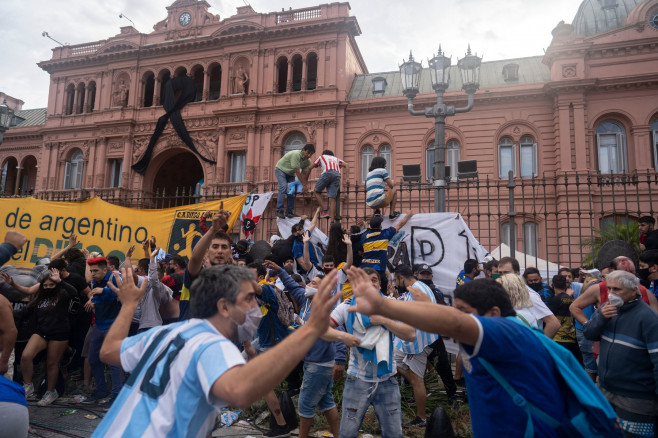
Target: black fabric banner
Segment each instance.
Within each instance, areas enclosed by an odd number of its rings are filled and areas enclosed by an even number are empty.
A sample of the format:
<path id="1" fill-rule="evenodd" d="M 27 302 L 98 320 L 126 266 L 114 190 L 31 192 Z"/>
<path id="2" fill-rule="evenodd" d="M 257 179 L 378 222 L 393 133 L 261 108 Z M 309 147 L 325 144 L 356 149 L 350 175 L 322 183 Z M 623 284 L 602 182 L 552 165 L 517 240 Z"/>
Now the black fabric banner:
<path id="1" fill-rule="evenodd" d="M 180 111 L 186 104 L 194 101 L 196 92 L 193 80 L 187 76 L 171 78 L 166 84 L 165 89 L 163 106 L 166 113 L 158 119 L 154 133 L 151 137 L 147 148 L 144 154 L 140 160 L 131 167 L 134 170 L 141 175 L 145 174 L 153 152 L 153 150 L 169 119 L 177 134 L 193 153 L 199 156 L 202 160 L 211 164 L 216 164 L 216 162 L 202 156 L 195 146 L 193 141 L 186 128 L 183 120 Z M 175 100 L 175 92 L 180 91 L 179 99 Z"/>

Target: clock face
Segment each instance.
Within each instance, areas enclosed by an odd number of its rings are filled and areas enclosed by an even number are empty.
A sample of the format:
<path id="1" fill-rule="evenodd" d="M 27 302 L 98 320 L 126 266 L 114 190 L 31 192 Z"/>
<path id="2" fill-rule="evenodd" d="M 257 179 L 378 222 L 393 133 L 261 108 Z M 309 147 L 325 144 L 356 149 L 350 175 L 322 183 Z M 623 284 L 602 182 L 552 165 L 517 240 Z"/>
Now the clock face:
<path id="1" fill-rule="evenodd" d="M 650 19 L 650 25 L 654 28 L 658 29 L 658 12 L 657 12 L 653 14 Z"/>
<path id="2" fill-rule="evenodd" d="M 188 12 L 183 12 L 179 17 L 179 22 L 181 26 L 186 26 L 190 24 L 191 20 L 191 14 Z"/>

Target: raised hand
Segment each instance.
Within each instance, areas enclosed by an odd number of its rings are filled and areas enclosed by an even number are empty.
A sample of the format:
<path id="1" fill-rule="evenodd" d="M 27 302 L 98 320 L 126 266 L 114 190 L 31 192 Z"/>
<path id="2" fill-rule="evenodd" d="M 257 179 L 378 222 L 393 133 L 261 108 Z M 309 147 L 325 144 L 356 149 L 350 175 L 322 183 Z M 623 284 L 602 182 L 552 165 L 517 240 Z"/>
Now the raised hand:
<path id="1" fill-rule="evenodd" d="M 4 242 L 12 244 L 19 251 L 23 245 L 27 242 L 27 237 L 18 231 L 14 230 L 10 230 L 6 233 Z"/>
<path id="2" fill-rule="evenodd" d="M 337 277 L 337 271 L 334 270 L 325 276 L 320 285 L 317 292 L 314 296 L 311 309 L 311 314 L 305 326 L 310 325 L 316 332 L 318 336 L 324 334 L 329 327 L 330 314 L 342 294 L 337 294 L 332 297 L 331 294 L 336 285 Z"/>
<path id="3" fill-rule="evenodd" d="M 159 253 L 160 249 L 160 247 L 155 247 L 155 248 L 151 253 L 151 260 L 154 260 L 158 253 Z"/>
<path id="4" fill-rule="evenodd" d="M 352 245 L 352 242 L 350 237 L 349 234 L 343 234 L 343 237 L 342 242 L 347 245 L 350 246 Z"/>
<path id="5" fill-rule="evenodd" d="M 69 247 L 73 247 L 78 244 L 77 235 L 72 233 L 69 237 Z"/>
<path id="6" fill-rule="evenodd" d="M 269 260 L 264 260 L 263 265 L 267 268 L 271 269 L 278 272 L 278 271 L 280 268 L 280 266 L 273 261 Z"/>
<path id="7" fill-rule="evenodd" d="M 4 273 L 0 273 L 0 277 L 2 278 L 4 282 L 12 286 L 14 285 L 14 280 L 12 276 L 7 273 L 3 272 Z"/>
<path id="8" fill-rule="evenodd" d="M 220 204 L 219 210 L 213 215 L 212 220 L 212 227 L 215 232 L 223 231 L 225 226 L 226 226 L 231 215 L 231 211 L 224 210 L 224 205 L 222 200 Z"/>
<path id="9" fill-rule="evenodd" d="M 121 268 L 121 272 L 123 280 L 121 286 L 116 293 L 122 305 L 132 304 L 136 306 L 141 300 L 145 292 L 148 282 L 143 280 L 141 287 L 138 287 L 135 283 L 133 275 L 133 269 L 131 265 L 126 268 Z"/>
<path id="10" fill-rule="evenodd" d="M 355 297 L 357 298 L 356 305 L 349 308 L 349 312 L 358 312 L 367 315 L 376 314 L 384 299 L 372 283 L 369 277 L 362 269 L 355 267 L 351 267 L 347 274 L 350 282 L 352 286 Z"/>
<path id="11" fill-rule="evenodd" d="M 49 279 L 56 283 L 60 283 L 61 282 L 60 271 L 54 268 L 50 268 L 52 269 L 49 269 Z"/>
<path id="12" fill-rule="evenodd" d="M 302 237 L 303 241 L 305 244 L 311 241 L 311 233 L 308 231 L 304 231 Z"/>
<path id="13" fill-rule="evenodd" d="M 130 259 L 131 258 L 133 253 L 135 249 L 135 245 L 132 245 L 127 251 L 125 257 L 126 255 L 126 259 Z"/>

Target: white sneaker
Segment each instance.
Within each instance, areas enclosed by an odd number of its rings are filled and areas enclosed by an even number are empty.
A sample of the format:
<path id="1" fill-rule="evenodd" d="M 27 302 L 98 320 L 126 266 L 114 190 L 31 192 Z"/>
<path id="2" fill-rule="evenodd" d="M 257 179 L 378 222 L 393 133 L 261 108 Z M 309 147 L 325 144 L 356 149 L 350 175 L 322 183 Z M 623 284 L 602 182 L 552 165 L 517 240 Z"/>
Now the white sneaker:
<path id="1" fill-rule="evenodd" d="M 24 384 L 23 386 L 26 396 L 28 399 L 34 396 L 34 388 L 33 383 L 28 383 L 30 384 Z"/>
<path id="2" fill-rule="evenodd" d="M 42 399 L 38 402 L 37 403 L 38 406 L 45 406 L 49 405 L 56 400 L 59 396 L 57 390 L 52 390 L 54 391 L 47 391 L 44 395 Z"/>

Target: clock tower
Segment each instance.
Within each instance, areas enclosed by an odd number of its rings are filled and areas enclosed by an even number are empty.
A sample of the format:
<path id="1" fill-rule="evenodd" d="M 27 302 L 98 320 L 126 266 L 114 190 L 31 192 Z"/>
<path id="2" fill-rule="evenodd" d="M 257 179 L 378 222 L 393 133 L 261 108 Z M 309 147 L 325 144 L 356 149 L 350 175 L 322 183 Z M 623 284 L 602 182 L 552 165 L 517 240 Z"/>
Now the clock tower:
<path id="1" fill-rule="evenodd" d="M 168 13 L 166 30 L 185 30 L 201 26 L 210 22 L 219 21 L 219 17 L 209 13 L 208 9 L 211 5 L 204 0 L 178 0 L 167 7 Z"/>

